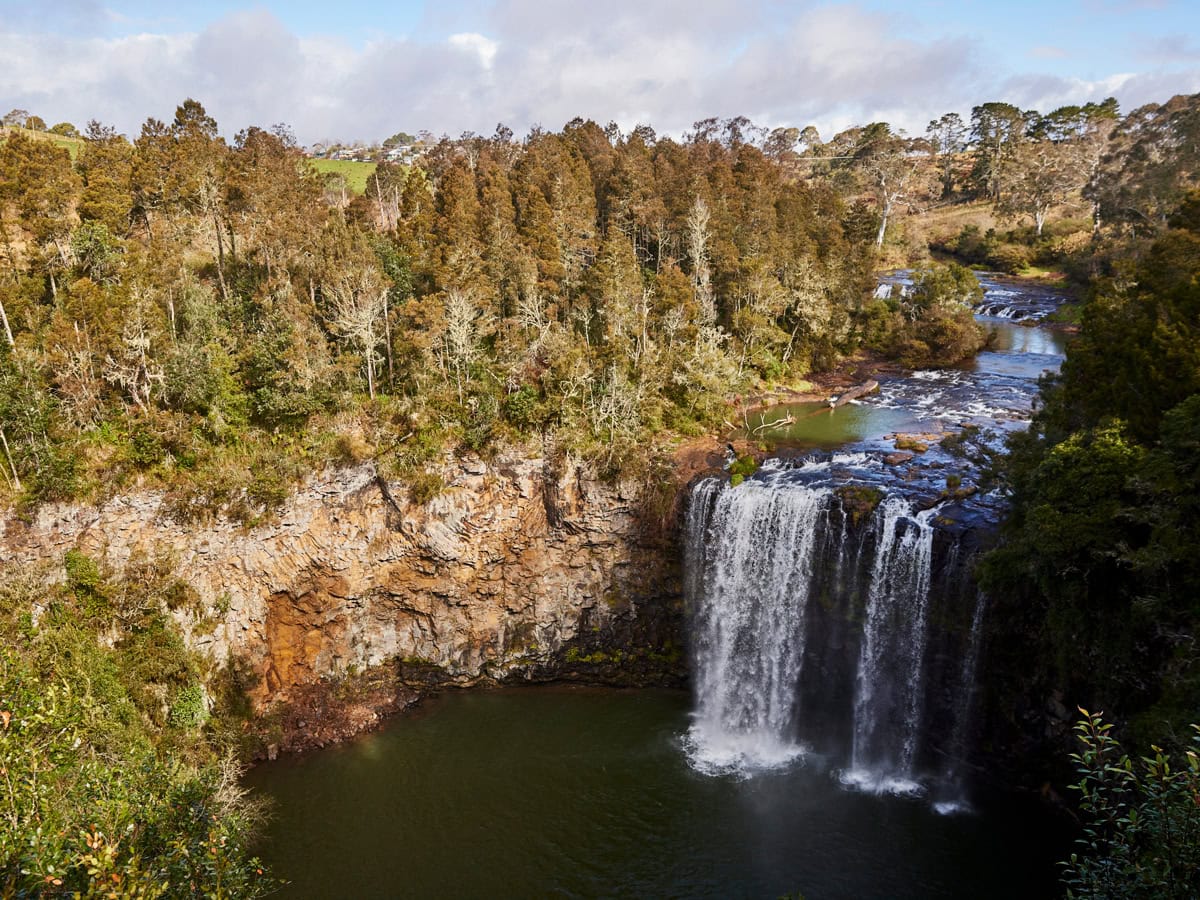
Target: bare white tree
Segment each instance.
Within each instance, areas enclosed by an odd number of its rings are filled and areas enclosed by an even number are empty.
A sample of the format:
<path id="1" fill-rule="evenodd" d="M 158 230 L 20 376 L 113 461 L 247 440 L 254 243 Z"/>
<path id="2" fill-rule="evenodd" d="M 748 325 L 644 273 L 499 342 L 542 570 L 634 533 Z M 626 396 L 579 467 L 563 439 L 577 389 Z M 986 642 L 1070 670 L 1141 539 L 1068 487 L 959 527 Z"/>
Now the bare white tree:
<path id="1" fill-rule="evenodd" d="M 379 336 L 377 328 L 386 310 L 387 289 L 373 269 L 365 268 L 350 274 L 344 274 L 323 286 L 322 291 L 329 299 L 331 312 L 330 325 L 340 337 L 358 349 L 363 354 L 367 377 L 369 397 L 375 398 L 375 366 L 379 356 L 378 352 Z"/>
<path id="2" fill-rule="evenodd" d="M 1000 181 L 1003 191 L 1002 198 L 996 205 L 997 212 L 1004 218 L 1016 219 L 1026 214 L 1031 218 L 1040 237 L 1050 211 L 1056 204 L 1064 203 L 1071 194 L 1085 185 L 1091 173 L 1082 165 L 1074 146 L 1045 140 L 1024 142 L 1015 149 L 1002 167 Z"/>
<path id="3" fill-rule="evenodd" d="M 2 300 L 0 300 L 0 325 L 2 325 L 5 337 L 10 348 L 15 347 L 15 342 L 3 304 Z"/>
<path id="4" fill-rule="evenodd" d="M 631 382 L 615 364 L 611 364 L 605 378 L 595 386 L 589 409 L 593 430 L 599 434 L 607 433 L 610 459 L 616 449 L 618 437 L 631 438 L 636 435 L 641 419 L 641 394 L 639 386 Z"/>
<path id="5" fill-rule="evenodd" d="M 156 388 L 161 388 L 165 379 L 164 371 L 150 356 L 152 341 L 151 327 L 146 315 L 147 300 L 139 293 L 135 298 L 134 303 L 122 332 L 122 344 L 117 356 L 106 355 L 103 373 L 104 379 L 124 391 L 133 403 L 141 409 L 146 409 Z"/>
<path id="6" fill-rule="evenodd" d="M 460 404 L 463 400 L 464 376 L 468 374 L 470 366 L 479 358 L 478 334 L 481 312 L 475 304 L 470 291 L 455 287 L 448 290 L 445 295 L 446 332 L 444 337 L 446 357 L 454 373 Z"/>
<path id="7" fill-rule="evenodd" d="M 716 310 L 711 284 L 711 273 L 709 257 L 709 245 L 710 237 L 709 226 L 711 214 L 707 204 L 702 197 L 697 196 L 688 215 L 686 240 L 688 256 L 692 267 L 692 280 L 700 313 L 700 325 L 710 325 L 716 321 Z"/>
<path id="8" fill-rule="evenodd" d="M 11 480 L 14 488 L 19 491 L 23 488 L 3 429 L 4 428 L 0 428 L 0 448 L 1 446 L 11 471 Z"/>
<path id="9" fill-rule="evenodd" d="M 895 134 L 887 123 L 873 123 L 863 128 L 844 133 L 851 142 L 848 151 L 853 160 L 850 164 L 865 188 L 874 195 L 880 217 L 875 243 L 876 247 L 882 247 L 889 223 L 902 207 L 915 205 L 916 198 L 927 194 L 929 177 L 933 174 L 924 154 L 917 152 L 920 144 L 905 137 L 902 132 Z"/>

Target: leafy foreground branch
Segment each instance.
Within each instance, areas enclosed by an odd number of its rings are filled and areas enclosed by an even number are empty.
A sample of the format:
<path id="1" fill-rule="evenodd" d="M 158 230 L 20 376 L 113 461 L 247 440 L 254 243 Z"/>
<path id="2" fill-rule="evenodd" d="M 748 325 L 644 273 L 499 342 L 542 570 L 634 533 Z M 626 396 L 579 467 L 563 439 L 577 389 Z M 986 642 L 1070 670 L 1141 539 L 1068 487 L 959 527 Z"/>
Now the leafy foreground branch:
<path id="1" fill-rule="evenodd" d="M 195 662 L 178 638 L 178 628 L 165 608 L 171 595 L 154 589 L 171 585 L 149 579 L 141 590 L 127 579 L 107 579 L 86 557 L 68 559 L 69 588 L 60 592 L 9 576 L 0 587 L 0 898 L 71 896 L 87 898 L 251 898 L 266 895 L 275 885 L 247 849 L 260 814 L 239 785 L 240 767 L 211 732 L 204 695 L 196 680 Z"/>
<path id="2" fill-rule="evenodd" d="M 1187 750 L 1182 765 L 1175 765 L 1162 749 L 1153 746 L 1154 756 L 1131 760 L 1111 734 L 1112 724 L 1103 722 L 1101 713 L 1092 714 L 1081 708 L 1084 717 L 1075 728 L 1083 750 L 1073 755 L 1081 781 L 1072 786 L 1080 793 L 1085 825 L 1078 843 L 1082 849 L 1063 864 L 1068 897 L 1091 898 L 1188 898 L 1200 896 L 1200 758 L 1195 750 Z M 1200 748 L 1200 727 L 1192 726 L 1197 732 L 1192 742 Z"/>

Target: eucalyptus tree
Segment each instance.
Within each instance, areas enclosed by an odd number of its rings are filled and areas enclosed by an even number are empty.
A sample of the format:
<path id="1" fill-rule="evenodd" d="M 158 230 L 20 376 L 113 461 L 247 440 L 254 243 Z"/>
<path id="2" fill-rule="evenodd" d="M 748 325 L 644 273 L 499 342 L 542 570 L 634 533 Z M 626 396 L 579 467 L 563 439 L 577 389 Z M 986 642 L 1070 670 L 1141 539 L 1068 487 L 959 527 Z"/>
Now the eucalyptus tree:
<path id="1" fill-rule="evenodd" d="M 958 113 L 950 112 L 930 122 L 926 129 L 926 136 L 940 173 L 942 199 L 948 198 L 953 193 L 957 163 L 960 156 L 967 147 L 969 128 Z"/>
<path id="2" fill-rule="evenodd" d="M 972 179 L 982 192 L 994 202 L 1001 198 L 1003 186 L 1003 169 L 1005 161 L 1010 158 L 1015 149 L 1025 138 L 1028 122 L 1027 115 L 1014 105 L 1004 102 L 989 102 L 973 107 L 971 117 L 971 140 L 974 147 L 975 161 L 972 171 Z"/>
<path id="3" fill-rule="evenodd" d="M 875 239 L 875 247 L 882 247 L 889 224 L 896 213 L 905 205 L 912 205 L 928 193 L 926 160 L 917 142 L 893 131 L 887 123 L 878 122 L 865 126 L 855 136 L 849 152 L 851 157 L 850 166 L 876 201 L 879 217 L 879 224 Z"/>
<path id="4" fill-rule="evenodd" d="M 1077 192 L 1083 192 L 1092 203 L 1093 231 L 1098 231 L 1101 223 L 1101 209 L 1093 194 L 1102 176 L 1101 167 L 1119 118 L 1118 103 L 1113 97 L 1102 102 L 1060 107 L 1033 121 L 1028 133 L 1029 140 L 1019 145 L 1008 162 L 1005 180 L 1012 188 L 1015 196 L 1009 199 L 1006 208 L 1026 212 L 1039 222 L 1039 207 L 1048 208 L 1056 202 L 1062 202 Z M 1042 234 L 1040 222 L 1036 233 Z"/>
<path id="5" fill-rule="evenodd" d="M 1195 185 L 1195 174 L 1200 168 L 1200 94 L 1175 96 L 1163 104 L 1151 103 L 1130 112 L 1113 127 L 1110 138 L 1091 178 L 1086 193 L 1105 221 L 1122 224 L 1139 233 L 1153 234 L 1165 228 L 1171 212 Z"/>
<path id="6" fill-rule="evenodd" d="M 1005 161 L 999 181 L 1002 189 L 996 208 L 1001 215 L 1012 219 L 1027 214 L 1034 223 L 1037 237 L 1041 237 L 1048 214 L 1053 207 L 1066 201 L 1071 194 L 1084 186 L 1084 179 L 1072 149 L 1069 145 L 1048 140 L 1032 140 L 1021 143 Z"/>

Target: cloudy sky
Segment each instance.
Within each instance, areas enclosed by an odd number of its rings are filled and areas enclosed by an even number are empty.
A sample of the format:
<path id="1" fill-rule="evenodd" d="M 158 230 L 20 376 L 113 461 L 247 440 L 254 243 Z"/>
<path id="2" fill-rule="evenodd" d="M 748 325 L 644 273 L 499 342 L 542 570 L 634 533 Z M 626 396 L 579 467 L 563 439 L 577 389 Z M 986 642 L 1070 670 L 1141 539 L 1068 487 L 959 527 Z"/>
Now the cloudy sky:
<path id="1" fill-rule="evenodd" d="M 228 136 L 247 125 L 291 124 L 302 143 L 326 139 L 379 139 L 399 130 L 490 134 L 500 121 L 521 133 L 534 123 L 555 130 L 576 115 L 679 134 L 700 117 L 744 115 L 766 126 L 815 124 L 824 136 L 853 123 L 884 119 L 919 133 L 934 116 L 996 98 L 1039 110 L 1116 95 L 1124 109 L 1200 90 L 1200 1 L 1191 0 L 867 0 L 849 3 L 784 0 L 417 0 L 295 2 L 40 0 L 0 0 L 0 107 L 27 109 L 50 122 L 100 120 L 134 136 L 147 116 L 168 119 L 184 97 L 200 99 Z"/>

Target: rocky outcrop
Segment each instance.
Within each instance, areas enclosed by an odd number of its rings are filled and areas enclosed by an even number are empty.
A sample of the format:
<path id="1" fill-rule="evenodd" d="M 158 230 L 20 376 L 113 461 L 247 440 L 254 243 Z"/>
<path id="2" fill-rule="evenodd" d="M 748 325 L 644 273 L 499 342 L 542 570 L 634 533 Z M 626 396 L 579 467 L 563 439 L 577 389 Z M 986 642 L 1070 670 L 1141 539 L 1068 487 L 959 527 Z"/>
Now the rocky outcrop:
<path id="1" fill-rule="evenodd" d="M 681 611 L 679 566 L 668 544 L 648 534 L 637 514 L 632 486 L 610 485 L 590 477 L 581 465 L 511 455 L 490 462 L 446 460 L 441 468 L 445 490 L 424 504 L 410 502 L 403 484 L 385 481 L 371 464 L 324 473 L 295 493 L 271 523 L 250 528 L 220 519 L 207 524 L 181 526 L 170 519 L 162 493 L 148 491 L 122 496 L 96 507 L 48 505 L 27 523 L 11 515 L 0 520 L 0 548 L 9 559 L 56 562 L 72 547 L 120 567 L 133 553 L 169 551 L 206 609 L 203 628 L 193 614 L 179 614 L 193 645 L 219 663 L 232 659 L 251 674 L 249 691 L 258 708 L 313 697 L 313 685 L 338 684 L 370 672 L 378 689 L 380 672 L 397 674 L 395 691 L 376 691 L 375 709 L 402 705 L 414 682 L 404 671 L 421 673 L 415 681 L 459 684 L 567 677 L 632 683 L 678 679 Z"/>

